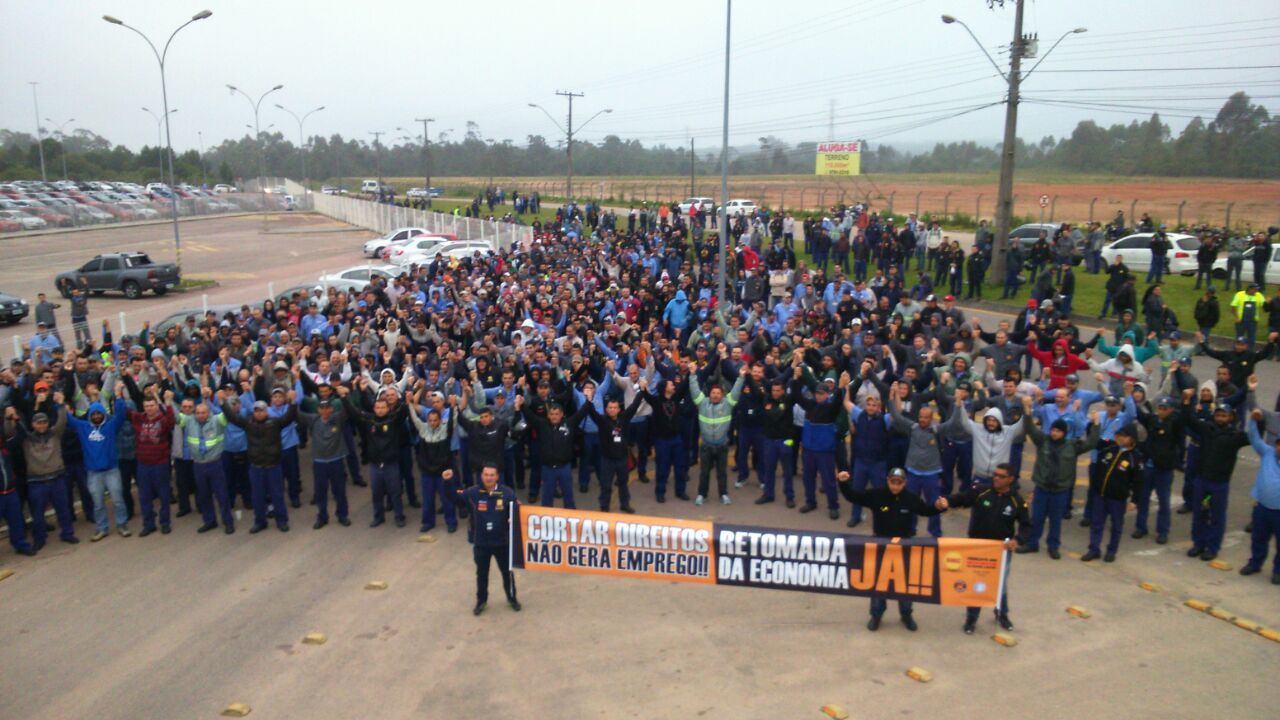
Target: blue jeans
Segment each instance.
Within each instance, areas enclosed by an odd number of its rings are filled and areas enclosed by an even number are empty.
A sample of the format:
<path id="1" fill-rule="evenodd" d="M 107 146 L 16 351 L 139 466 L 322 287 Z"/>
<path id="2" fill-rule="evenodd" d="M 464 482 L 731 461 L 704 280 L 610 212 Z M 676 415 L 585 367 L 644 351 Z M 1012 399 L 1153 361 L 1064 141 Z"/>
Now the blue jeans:
<path id="1" fill-rule="evenodd" d="M 906 471 L 907 477 L 906 490 L 921 496 L 927 504 L 931 506 L 935 504 L 941 493 L 941 471 L 919 474 L 909 469 Z M 939 515 L 929 517 L 928 522 L 929 534 L 936 538 L 942 536 L 941 519 Z M 918 525 L 918 516 L 912 515 L 912 530 L 914 535 Z"/>
<path id="2" fill-rule="evenodd" d="M 139 502 L 141 506 L 144 530 L 156 528 L 156 516 L 155 501 L 159 500 L 159 525 L 167 528 L 170 524 L 170 502 L 171 496 L 169 480 L 170 469 L 168 464 L 152 464 L 139 462 L 138 469 Z"/>
<path id="3" fill-rule="evenodd" d="M 1154 277 L 1154 282 L 1161 282 L 1165 269 L 1166 258 L 1163 256 L 1156 256 L 1152 255 L 1148 272 L 1146 276 L 1146 283 L 1151 285 Z"/>
<path id="4" fill-rule="evenodd" d="M 870 613 L 873 618 L 881 618 L 886 611 L 888 606 L 887 600 L 881 596 L 872 596 L 870 599 Z M 913 601 L 909 600 L 898 600 L 899 615 L 903 618 L 911 617 L 913 609 Z"/>
<path id="5" fill-rule="evenodd" d="M 25 523 L 19 495 L 16 488 L 4 493 L 0 493 L 0 517 L 8 526 L 8 538 L 11 545 L 17 551 L 24 552 L 32 547 L 27 539 Z"/>
<path id="6" fill-rule="evenodd" d="M 287 504 L 285 503 L 282 471 L 279 465 L 264 467 L 250 464 L 249 477 L 255 520 L 254 527 L 267 527 L 267 502 L 269 497 L 275 514 L 275 518 L 278 528 L 288 524 Z M 375 494 L 375 512 L 381 512 L 381 498 Z"/>
<path id="7" fill-rule="evenodd" d="M 554 466 L 542 465 L 541 470 L 542 484 L 540 490 L 539 504 L 545 507 L 554 507 L 556 490 L 559 489 L 563 497 L 563 506 L 568 509 L 576 509 L 573 492 L 572 481 L 572 467 L 568 464 Z M 602 474 L 601 479 L 603 485 L 604 478 Z"/>
<path id="8" fill-rule="evenodd" d="M 225 527 L 234 528 L 234 517 L 231 510 L 226 478 L 221 459 L 205 463 L 193 462 L 193 467 L 196 489 L 196 504 L 206 525 L 214 523 L 216 519 L 214 504 L 216 500 L 222 522 Z"/>
<path id="9" fill-rule="evenodd" d="M 28 492 L 32 515 L 31 531 L 34 544 L 43 545 L 46 541 L 48 533 L 44 521 L 45 511 L 52 501 L 58 523 L 61 538 L 66 539 L 74 537 L 74 519 L 65 475 L 60 474 L 50 480 L 35 482 L 28 482 Z"/>
<path id="10" fill-rule="evenodd" d="M 602 512 L 610 512 L 613 486 L 617 486 L 620 505 L 620 508 L 630 508 L 630 494 L 628 484 L 629 477 L 628 462 L 626 458 L 614 459 L 602 456 L 600 460 L 600 479 L 601 489 L 599 497 L 599 504 Z"/>
<path id="11" fill-rule="evenodd" d="M 1032 529 L 1028 547 L 1038 548 L 1040 539 L 1043 534 L 1046 518 L 1049 526 L 1047 542 L 1048 549 L 1059 549 L 1061 542 L 1061 527 L 1063 516 L 1070 507 L 1071 489 L 1051 492 L 1036 488 L 1032 501 Z"/>
<path id="12" fill-rule="evenodd" d="M 1091 521 L 1089 536 L 1089 550 L 1095 552 L 1099 551 L 1105 524 L 1110 520 L 1110 531 L 1106 550 L 1106 554 L 1114 554 L 1118 549 L 1124 524 L 1124 517 L 1126 510 L 1127 501 L 1105 498 L 1090 490 L 1092 502 L 1089 514 Z"/>
<path id="13" fill-rule="evenodd" d="M 336 515 L 340 520 L 348 517 L 348 504 L 345 483 L 346 479 L 342 458 L 331 460 L 313 460 L 313 471 L 317 513 L 317 520 L 324 522 L 329 521 L 328 499 L 331 490 L 334 497 L 336 509 Z"/>
<path id="14" fill-rule="evenodd" d="M 813 451 L 803 447 L 803 457 L 802 484 L 804 489 L 806 505 L 816 506 L 816 479 L 818 474 L 822 474 L 822 483 L 826 497 L 827 505 L 830 510 L 838 510 L 837 489 L 835 474 L 835 451 Z"/>
<path id="15" fill-rule="evenodd" d="M 785 497 L 790 500 L 794 500 L 794 467 L 792 450 L 789 439 L 775 439 L 765 438 L 763 442 L 763 450 L 761 462 L 757 469 L 762 485 L 762 496 L 771 499 L 775 497 L 775 492 L 778 466 L 780 462 L 784 474 L 783 489 Z"/>
<path id="16" fill-rule="evenodd" d="M 405 517 L 401 488 L 403 477 L 401 469 L 398 461 L 370 464 L 370 487 L 372 492 L 374 520 L 379 522 L 385 520 L 385 497 L 390 497 L 395 519 L 401 522 Z M 279 512 L 277 507 L 277 518 Z"/>
<path id="17" fill-rule="evenodd" d="M 1193 484 L 1191 508 L 1192 512 L 1192 536 L 1193 546 L 1200 547 L 1212 553 L 1220 552 L 1224 534 L 1229 492 L 1229 483 L 1209 481 L 1197 476 Z"/>
<path id="18" fill-rule="evenodd" d="M 1158 505 L 1156 523 L 1156 535 L 1165 536 L 1170 532 L 1171 516 L 1170 499 L 1173 476 L 1173 469 L 1161 470 L 1149 467 L 1145 469 L 1143 487 L 1139 495 L 1135 520 L 1135 529 L 1144 532 L 1148 532 L 1148 519 L 1150 512 L 1150 496 L 1154 490 L 1157 497 Z"/>
<path id="19" fill-rule="evenodd" d="M 660 498 L 665 498 L 667 478 L 670 472 L 674 472 L 675 491 L 677 495 L 684 494 L 686 490 L 688 467 L 687 457 L 684 446 L 684 438 L 678 434 L 667 438 L 659 437 L 654 439 L 656 472 L 655 485 L 655 497 Z"/>
<path id="20" fill-rule="evenodd" d="M 1273 563 L 1273 573 L 1280 573 L 1280 509 L 1271 509 L 1257 503 L 1252 512 L 1251 554 L 1248 566 L 1261 569 L 1266 560 L 1269 544 L 1272 538 L 1276 539 L 1277 551 Z"/>
<path id="21" fill-rule="evenodd" d="M 117 467 L 102 471 L 87 471 L 87 479 L 95 510 L 95 520 L 96 528 L 99 533 L 106 533 L 110 531 L 105 502 L 104 491 L 110 494 L 115 516 L 115 524 L 118 529 L 126 528 L 128 519 L 127 510 L 123 500 L 121 477 Z"/>
<path id="22" fill-rule="evenodd" d="M 851 475 L 851 489 L 858 491 L 863 491 L 870 487 L 880 488 L 885 486 L 887 474 L 887 463 L 883 460 L 876 461 L 864 460 L 855 458 L 853 462 L 853 471 Z M 851 519 L 855 521 L 861 521 L 863 508 L 860 504 L 852 504 Z"/>

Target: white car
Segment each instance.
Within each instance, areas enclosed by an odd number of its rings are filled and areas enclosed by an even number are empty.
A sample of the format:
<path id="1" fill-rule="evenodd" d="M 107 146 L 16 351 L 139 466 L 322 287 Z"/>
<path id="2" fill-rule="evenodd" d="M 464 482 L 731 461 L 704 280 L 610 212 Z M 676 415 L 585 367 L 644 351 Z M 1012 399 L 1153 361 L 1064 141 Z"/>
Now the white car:
<path id="1" fill-rule="evenodd" d="M 234 186 L 227 184 L 218 184 L 214 186 L 213 192 L 219 194 L 234 193 L 238 191 Z"/>
<path id="2" fill-rule="evenodd" d="M 334 273 L 321 276 L 318 281 L 318 285 L 326 291 L 331 288 L 341 291 L 361 292 L 369 285 L 371 276 L 379 276 L 388 280 L 398 276 L 402 269 L 392 265 L 378 265 L 366 264 L 353 267 Z"/>
<path id="3" fill-rule="evenodd" d="M 406 227 L 393 230 L 382 236 L 368 241 L 363 246 L 363 254 L 368 257 L 381 258 L 384 250 L 393 243 L 405 240 L 419 235 L 428 234 L 426 229 L 415 227 Z"/>
<path id="4" fill-rule="evenodd" d="M 155 219 L 159 218 L 159 212 L 155 209 L 148 206 L 140 202 L 129 200 L 118 202 L 120 207 L 125 209 L 132 213 L 135 218 L 140 220 Z"/>
<path id="5" fill-rule="evenodd" d="M 471 257 L 478 251 L 481 255 L 485 255 L 494 248 L 488 241 L 472 240 L 466 240 L 446 243 L 432 248 L 430 257 L 423 261 L 428 263 L 438 255 L 442 255 L 449 259 L 462 259 Z"/>
<path id="6" fill-rule="evenodd" d="M 1280 244 L 1272 244 L 1271 258 L 1265 273 L 1265 280 L 1268 284 L 1273 283 L 1280 284 Z M 1252 281 L 1253 275 L 1253 266 L 1252 257 L 1254 253 L 1254 247 L 1249 247 L 1243 254 L 1243 265 L 1241 273 L 1242 280 L 1247 283 Z M 1216 279 L 1222 279 L 1227 278 L 1227 268 L 1228 258 L 1221 257 L 1212 265 L 1212 276 Z"/>
<path id="7" fill-rule="evenodd" d="M 0 210 L 0 218 L 11 220 L 19 223 L 24 230 L 31 230 L 44 228 L 48 225 L 44 219 L 16 210 Z"/>
<path id="8" fill-rule="evenodd" d="M 1150 243 L 1154 233 L 1136 233 L 1107 244 L 1101 250 L 1102 258 L 1107 265 L 1111 265 L 1117 255 L 1123 256 L 1123 261 L 1132 271 L 1145 271 L 1150 268 L 1151 260 Z M 1197 268 L 1196 254 L 1201 244 L 1196 236 L 1178 233 L 1166 233 L 1172 248 L 1166 256 L 1169 265 L 1168 270 L 1169 274 L 1194 275 Z"/>
<path id="9" fill-rule="evenodd" d="M 421 235 L 416 235 L 408 239 L 396 242 L 384 249 L 382 259 L 396 265 L 404 265 L 409 262 L 402 259 L 407 256 L 412 255 L 428 254 L 436 247 L 449 242 L 455 242 L 459 239 L 454 235 L 429 233 Z"/>
<path id="10" fill-rule="evenodd" d="M 708 208 L 714 207 L 714 199 L 707 197 L 692 197 L 680 202 L 678 206 L 682 215 L 688 215 L 690 208 L 696 204 L 699 208 L 699 212 L 706 212 Z"/>
<path id="11" fill-rule="evenodd" d="M 756 211 L 757 207 L 753 201 L 744 199 L 731 199 L 724 204 L 725 212 L 728 217 L 734 217 L 743 214 L 750 215 Z"/>

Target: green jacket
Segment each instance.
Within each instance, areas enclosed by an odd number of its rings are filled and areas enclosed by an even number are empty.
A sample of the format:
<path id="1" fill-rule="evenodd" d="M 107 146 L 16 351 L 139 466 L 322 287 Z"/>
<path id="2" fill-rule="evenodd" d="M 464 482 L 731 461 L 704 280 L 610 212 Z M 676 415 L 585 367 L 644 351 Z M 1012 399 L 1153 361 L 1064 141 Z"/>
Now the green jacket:
<path id="1" fill-rule="evenodd" d="M 227 420 L 223 413 L 213 414 L 203 426 L 193 415 L 176 414 L 182 435 L 185 439 L 189 454 L 193 462 L 201 464 L 220 461 Z"/>
<path id="2" fill-rule="evenodd" d="M 715 446 L 727 446 L 734 405 L 738 403 L 744 383 L 744 378 L 739 376 L 728 395 L 718 403 L 714 403 L 702 393 L 695 373 L 689 376 L 690 394 L 698 414 L 701 439 L 704 444 Z"/>
<path id="3" fill-rule="evenodd" d="M 1075 484 L 1077 473 L 1077 458 L 1093 449 L 1098 443 L 1098 427 L 1095 423 L 1090 425 L 1086 438 L 1073 440 L 1054 441 L 1047 432 L 1042 430 L 1033 422 L 1031 414 L 1026 414 L 1023 421 L 1027 436 L 1036 446 L 1036 456 L 1032 476 L 1032 481 L 1037 489 L 1047 492 L 1060 492 L 1070 490 Z"/>

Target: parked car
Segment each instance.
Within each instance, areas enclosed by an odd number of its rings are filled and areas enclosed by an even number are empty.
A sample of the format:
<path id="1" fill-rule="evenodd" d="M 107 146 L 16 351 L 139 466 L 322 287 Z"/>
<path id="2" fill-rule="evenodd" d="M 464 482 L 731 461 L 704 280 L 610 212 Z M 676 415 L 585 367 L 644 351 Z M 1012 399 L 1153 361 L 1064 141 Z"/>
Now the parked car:
<path id="1" fill-rule="evenodd" d="M 138 220 L 153 219 L 157 219 L 160 215 L 159 211 L 140 202 L 131 200 L 127 200 L 119 203 L 120 206 L 132 212 L 134 219 Z"/>
<path id="2" fill-rule="evenodd" d="M 187 317 L 193 317 L 198 322 L 202 320 L 206 309 L 202 306 L 201 307 L 187 308 L 171 313 L 159 322 L 152 325 L 149 332 L 151 337 L 162 337 L 172 327 L 185 324 Z M 242 305 L 236 304 L 211 304 L 207 306 L 208 311 L 213 312 L 220 318 L 229 312 L 234 313 L 239 311 Z"/>
<path id="3" fill-rule="evenodd" d="M 0 322 L 7 324 L 13 324 L 19 322 L 29 314 L 29 306 L 26 300 L 20 297 L 0 292 Z"/>
<path id="4" fill-rule="evenodd" d="M 1054 234 L 1061 225 L 1050 223 L 1029 223 L 1020 226 L 1011 231 L 1009 235 L 1009 241 L 1018 240 L 1024 255 L 1033 246 L 1038 239 L 1041 231 L 1045 232 L 1046 238 L 1051 242 Z"/>
<path id="5" fill-rule="evenodd" d="M 696 204 L 700 207 L 700 212 L 704 212 L 715 204 L 713 199 L 708 197 L 691 197 L 678 204 L 678 206 L 682 215 L 688 215 L 690 208 Z"/>
<path id="6" fill-rule="evenodd" d="M 756 211 L 757 207 L 753 201 L 742 199 L 731 199 L 726 202 L 724 206 L 727 217 L 735 217 L 741 214 L 750 215 Z"/>
<path id="7" fill-rule="evenodd" d="M 383 250 L 382 259 L 394 264 L 404 265 L 399 259 L 408 254 L 422 253 L 434 247 L 447 242 L 456 242 L 458 239 L 456 235 L 450 234 L 427 233 L 411 236 L 410 238 L 392 243 Z"/>
<path id="8" fill-rule="evenodd" d="M 1273 283 L 1280 284 L 1280 244 L 1272 244 L 1271 258 L 1265 272 L 1265 281 L 1269 284 Z M 1253 266 L 1252 259 L 1254 252 L 1254 248 L 1250 247 L 1243 252 L 1243 265 L 1241 277 L 1244 282 L 1250 282 L 1253 275 Z M 1223 255 L 1212 265 L 1212 274 L 1214 278 L 1223 279 L 1227 278 L 1227 257 Z"/>
<path id="9" fill-rule="evenodd" d="M 0 232 L 17 232 L 22 230 L 23 228 L 22 224 L 18 221 L 10 218 L 0 213 Z"/>
<path id="10" fill-rule="evenodd" d="M 1152 259 L 1150 248 L 1150 242 L 1155 233 L 1135 233 L 1102 246 L 1101 254 L 1105 263 L 1112 264 L 1116 255 L 1121 255 L 1126 266 L 1135 271 L 1145 271 L 1150 268 Z M 1177 233 L 1167 233 L 1168 238 L 1172 246 L 1166 256 L 1169 265 L 1168 272 L 1172 274 L 1194 275 L 1197 268 L 1196 254 L 1201 244 L 1196 236 Z"/>
<path id="11" fill-rule="evenodd" d="M 433 247 L 428 255 L 424 253 L 418 260 L 410 260 L 409 263 L 416 262 L 420 264 L 429 263 L 439 255 L 443 255 L 445 258 L 459 260 L 471 257 L 478 251 L 482 256 L 494 248 L 489 242 L 477 240 L 466 240 L 446 243 Z"/>
<path id="12" fill-rule="evenodd" d="M 318 283 L 326 292 L 330 287 L 342 291 L 361 292 L 369 285 L 371 276 L 376 275 L 389 280 L 400 275 L 401 269 L 393 265 L 375 265 L 367 264 L 352 267 L 338 272 L 324 275 L 319 278 Z"/>
<path id="13" fill-rule="evenodd" d="M 379 181 L 375 180 L 367 179 L 362 181 L 361 188 L 361 193 L 378 193 L 380 188 Z"/>
<path id="14" fill-rule="evenodd" d="M 4 219 L 18 224 L 22 230 L 30 230 L 41 229 L 47 227 L 48 223 L 43 219 L 20 210 L 8 209 L 0 210 L 0 219 Z"/>
<path id="15" fill-rule="evenodd" d="M 407 227 L 393 230 L 380 237 L 367 241 L 363 247 L 363 254 L 369 257 L 376 258 L 383 258 L 383 250 L 393 243 L 408 239 L 420 235 L 429 234 L 426 229 L 414 227 Z"/>
<path id="16" fill-rule="evenodd" d="M 72 289 L 81 277 L 86 278 L 90 290 L 96 294 L 116 290 L 123 291 L 126 297 L 133 299 L 139 298 L 145 290 L 150 290 L 161 296 L 180 283 L 180 269 L 172 263 L 156 264 L 145 253 L 131 252 L 97 255 L 78 269 L 56 275 L 55 285 L 64 297 L 70 297 Z"/>
<path id="17" fill-rule="evenodd" d="M 214 186 L 213 192 L 219 194 L 232 193 L 239 192 L 235 186 L 227 184 L 218 184 Z"/>

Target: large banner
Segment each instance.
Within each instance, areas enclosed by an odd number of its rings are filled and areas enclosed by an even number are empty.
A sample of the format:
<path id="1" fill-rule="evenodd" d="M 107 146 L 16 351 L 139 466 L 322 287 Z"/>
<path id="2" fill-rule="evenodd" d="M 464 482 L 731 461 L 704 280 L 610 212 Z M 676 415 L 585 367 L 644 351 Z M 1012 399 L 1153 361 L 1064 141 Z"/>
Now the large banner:
<path id="1" fill-rule="evenodd" d="M 817 144 L 815 175 L 848 176 L 860 175 L 860 141 L 832 141 Z"/>
<path id="2" fill-rule="evenodd" d="M 511 566 L 531 570 L 827 593 L 854 596 L 875 596 L 949 605 L 995 607 L 1008 559 L 999 541 L 954 538 L 887 539 L 837 533 L 794 530 L 517 505 L 512 521 Z"/>

